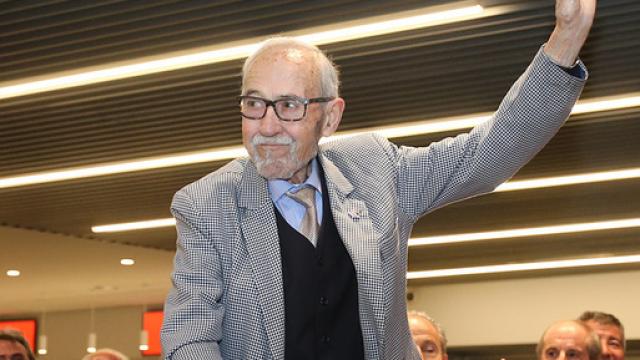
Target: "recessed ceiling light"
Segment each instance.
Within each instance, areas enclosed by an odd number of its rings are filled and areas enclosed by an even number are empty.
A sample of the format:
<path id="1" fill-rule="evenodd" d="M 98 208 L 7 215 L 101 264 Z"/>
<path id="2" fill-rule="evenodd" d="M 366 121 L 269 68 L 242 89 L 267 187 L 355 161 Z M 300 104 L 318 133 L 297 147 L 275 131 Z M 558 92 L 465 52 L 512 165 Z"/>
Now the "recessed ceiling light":
<path id="1" fill-rule="evenodd" d="M 11 269 L 6 271 L 6 275 L 10 277 L 16 277 L 20 276 L 21 272 L 19 270 Z"/>
<path id="2" fill-rule="evenodd" d="M 120 264 L 124 266 L 131 266 L 135 264 L 135 260 L 133 259 L 128 258 L 124 258 L 120 260 Z"/>

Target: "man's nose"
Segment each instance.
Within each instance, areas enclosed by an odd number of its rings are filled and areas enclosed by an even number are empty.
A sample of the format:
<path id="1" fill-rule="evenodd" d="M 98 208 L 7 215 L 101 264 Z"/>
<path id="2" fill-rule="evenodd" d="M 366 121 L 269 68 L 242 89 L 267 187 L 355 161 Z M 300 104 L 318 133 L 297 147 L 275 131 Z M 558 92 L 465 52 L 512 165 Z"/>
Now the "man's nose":
<path id="1" fill-rule="evenodd" d="M 608 346 L 606 342 L 602 342 L 601 344 L 602 350 L 602 359 L 610 359 L 612 354 L 610 347 Z"/>
<path id="2" fill-rule="evenodd" d="M 282 125 L 280 121 L 275 112 L 274 106 L 269 106 L 264 117 L 260 120 L 260 126 L 259 130 L 261 135 L 266 136 L 272 136 L 278 134 L 281 129 Z"/>

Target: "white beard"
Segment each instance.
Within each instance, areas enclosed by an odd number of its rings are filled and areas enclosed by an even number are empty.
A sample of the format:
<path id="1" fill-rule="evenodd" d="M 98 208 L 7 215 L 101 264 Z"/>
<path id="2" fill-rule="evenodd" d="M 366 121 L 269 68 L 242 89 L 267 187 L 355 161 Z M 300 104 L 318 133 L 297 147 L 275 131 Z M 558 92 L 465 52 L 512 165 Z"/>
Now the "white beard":
<path id="1" fill-rule="evenodd" d="M 289 179 L 293 177 L 295 173 L 307 165 L 310 160 L 317 154 L 317 147 L 313 153 L 313 156 L 309 159 L 299 159 L 297 151 L 299 145 L 291 137 L 284 135 L 280 135 L 272 137 L 266 137 L 259 135 L 255 135 L 251 140 L 249 152 L 250 156 L 256 167 L 259 174 L 268 179 Z M 272 144 L 289 145 L 289 151 L 287 156 L 275 156 L 270 151 L 266 151 L 263 158 L 256 149 L 256 146 L 263 144 Z"/>

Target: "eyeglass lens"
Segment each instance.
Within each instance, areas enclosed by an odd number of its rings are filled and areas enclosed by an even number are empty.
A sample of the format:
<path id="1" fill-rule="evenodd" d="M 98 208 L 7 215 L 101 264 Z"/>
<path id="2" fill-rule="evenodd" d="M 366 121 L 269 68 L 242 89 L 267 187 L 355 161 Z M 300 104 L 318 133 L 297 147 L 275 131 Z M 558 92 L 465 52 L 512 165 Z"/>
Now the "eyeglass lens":
<path id="1" fill-rule="evenodd" d="M 285 98 L 273 101 L 276 114 L 281 120 L 298 120 L 304 117 L 305 113 L 305 105 L 301 100 L 293 98 Z M 266 115 L 268 104 L 264 99 L 247 97 L 242 99 L 241 104 L 241 113 L 245 116 L 254 119 L 260 119 Z"/>

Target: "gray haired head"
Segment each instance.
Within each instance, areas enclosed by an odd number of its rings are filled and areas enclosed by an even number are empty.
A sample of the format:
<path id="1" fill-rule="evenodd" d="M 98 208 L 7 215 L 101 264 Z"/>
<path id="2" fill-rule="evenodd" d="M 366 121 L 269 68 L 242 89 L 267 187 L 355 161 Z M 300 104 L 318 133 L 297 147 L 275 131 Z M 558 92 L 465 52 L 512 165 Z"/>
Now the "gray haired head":
<path id="1" fill-rule="evenodd" d="M 336 66 L 326 54 L 316 46 L 292 37 L 273 37 L 263 42 L 258 49 L 245 60 L 242 71 L 242 93 L 244 94 L 246 89 L 244 87 L 246 75 L 257 60 L 263 55 L 277 49 L 288 48 L 298 49 L 306 53 L 311 55 L 315 68 L 318 70 L 319 78 L 317 79 L 321 97 L 339 97 L 339 72 Z"/>
<path id="2" fill-rule="evenodd" d="M 578 327 L 583 329 L 587 334 L 586 344 L 586 348 L 589 360 L 601 360 L 601 352 L 602 350 L 598 335 L 587 326 L 586 326 L 584 322 L 577 320 L 568 320 L 566 321 L 558 321 L 550 325 L 543 333 L 536 347 L 536 353 L 538 359 L 542 359 L 542 352 L 544 351 L 545 343 L 545 338 L 549 330 L 559 325 L 564 323 L 568 324 L 572 324 Z"/>
<path id="3" fill-rule="evenodd" d="M 421 318 L 433 325 L 437 332 L 439 336 L 440 342 L 440 346 L 444 354 L 446 354 L 447 338 L 445 332 L 439 323 L 427 314 L 424 312 L 412 310 L 407 313 L 408 318 L 414 317 L 415 318 Z"/>

